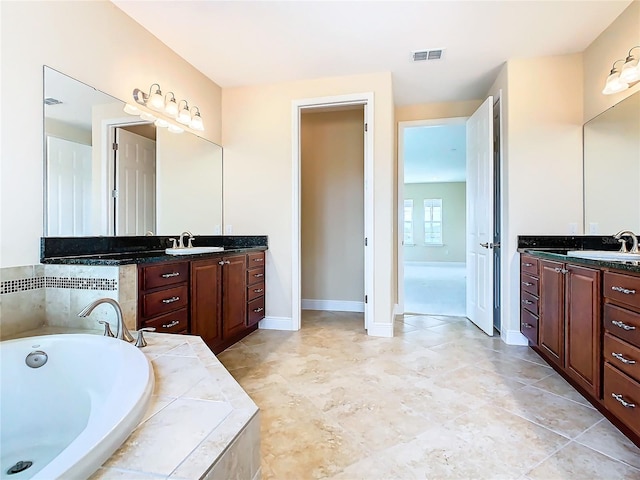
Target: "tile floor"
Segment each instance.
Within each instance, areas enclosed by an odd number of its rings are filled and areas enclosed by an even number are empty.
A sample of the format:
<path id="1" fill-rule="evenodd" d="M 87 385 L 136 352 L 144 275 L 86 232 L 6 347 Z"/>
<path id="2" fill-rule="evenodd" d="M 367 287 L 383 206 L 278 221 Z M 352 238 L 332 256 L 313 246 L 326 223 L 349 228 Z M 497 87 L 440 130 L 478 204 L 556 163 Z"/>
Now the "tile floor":
<path id="1" fill-rule="evenodd" d="M 613 426 L 529 348 L 504 345 L 499 339 L 487 337 L 468 321 L 459 317 L 406 316 L 397 320 L 395 338 L 367 337 L 364 332 L 362 314 L 304 311 L 301 332 L 258 330 L 218 357 L 261 409 L 262 479 L 298 480 L 315 478 L 356 479 L 561 479 L 640 479 L 640 451 Z"/>

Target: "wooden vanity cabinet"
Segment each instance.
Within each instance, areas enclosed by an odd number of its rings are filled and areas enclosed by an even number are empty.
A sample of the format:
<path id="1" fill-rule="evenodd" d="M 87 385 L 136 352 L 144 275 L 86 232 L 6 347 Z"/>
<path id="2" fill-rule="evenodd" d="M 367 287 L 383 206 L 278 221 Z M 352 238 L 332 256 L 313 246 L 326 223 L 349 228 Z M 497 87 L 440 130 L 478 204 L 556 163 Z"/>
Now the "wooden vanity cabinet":
<path id="1" fill-rule="evenodd" d="M 190 310 L 191 314 L 191 333 L 202 337 L 206 344 L 212 349 L 222 343 L 223 339 L 222 326 L 222 271 L 223 261 L 219 258 L 200 260 L 191 262 L 191 286 L 190 290 L 191 298 Z"/>
<path id="2" fill-rule="evenodd" d="M 246 328 L 246 274 L 247 266 L 246 255 L 238 255 L 230 257 L 223 257 L 224 262 L 222 275 L 223 281 L 223 296 L 222 300 L 223 306 L 222 312 L 223 320 L 223 338 L 229 339 L 244 332 Z"/>
<path id="3" fill-rule="evenodd" d="M 604 403 L 607 409 L 623 422 L 635 435 L 640 436 L 640 276 L 605 271 L 603 284 L 605 302 L 604 307 Z"/>
<path id="4" fill-rule="evenodd" d="M 596 398 L 600 398 L 600 383 L 601 370 L 600 363 L 601 348 L 600 333 L 601 325 L 600 306 L 601 302 L 600 283 L 600 271 L 576 265 L 545 260 L 540 260 L 539 337 L 539 348 L 545 358 L 565 372 L 583 389 Z"/>

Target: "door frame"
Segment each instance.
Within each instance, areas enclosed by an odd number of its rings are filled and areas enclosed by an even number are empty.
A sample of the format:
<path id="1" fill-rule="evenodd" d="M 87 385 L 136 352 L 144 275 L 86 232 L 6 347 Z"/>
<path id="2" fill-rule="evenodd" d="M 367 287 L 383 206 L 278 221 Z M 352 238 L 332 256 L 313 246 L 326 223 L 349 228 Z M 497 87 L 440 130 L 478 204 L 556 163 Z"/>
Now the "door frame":
<path id="1" fill-rule="evenodd" d="M 448 125 L 464 125 L 469 117 L 466 117 L 453 117 L 423 120 L 403 121 L 398 122 L 398 156 L 397 160 L 398 168 L 397 177 L 398 181 L 397 190 L 398 194 L 397 201 L 397 224 L 398 234 L 397 243 L 398 247 L 397 254 L 397 302 L 396 313 L 401 315 L 405 313 L 404 296 L 404 251 L 403 249 L 404 235 L 404 129 L 424 126 L 428 127 Z M 465 269 L 468 269 L 465 261 Z"/>
<path id="2" fill-rule="evenodd" d="M 374 219 L 373 210 L 374 204 L 373 185 L 374 153 L 373 143 L 374 135 L 374 92 L 359 93 L 292 100 L 292 284 L 292 313 L 291 330 L 297 330 L 301 328 L 301 155 L 300 147 L 301 123 L 301 112 L 315 109 L 347 106 L 352 105 L 363 105 L 366 129 L 364 136 L 364 231 L 367 244 L 364 248 L 365 260 L 364 277 L 365 295 L 369 295 L 364 307 L 364 326 L 368 331 L 374 317 L 373 287 L 375 275 L 374 270 L 374 246 L 373 227 Z"/>

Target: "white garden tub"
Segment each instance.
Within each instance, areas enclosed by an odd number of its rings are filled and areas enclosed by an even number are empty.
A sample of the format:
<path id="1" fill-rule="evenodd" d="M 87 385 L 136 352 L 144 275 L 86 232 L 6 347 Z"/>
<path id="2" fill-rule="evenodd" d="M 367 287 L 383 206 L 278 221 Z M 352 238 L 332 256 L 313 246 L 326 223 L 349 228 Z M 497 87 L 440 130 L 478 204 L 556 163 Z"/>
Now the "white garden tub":
<path id="1" fill-rule="evenodd" d="M 154 383 L 152 367 L 143 353 L 137 348 L 121 340 L 96 335 L 80 334 L 65 334 L 33 337 L 0 342 L 0 463 L 2 480 L 44 479 L 82 479 L 88 477 L 104 463 L 132 432 L 144 415 L 149 403 Z M 33 351 L 44 351 L 48 361 L 36 369 L 26 365 L 26 357 Z M 19 462 L 22 469 L 28 462 L 33 462 L 32 466 L 18 473 L 7 472 Z"/>

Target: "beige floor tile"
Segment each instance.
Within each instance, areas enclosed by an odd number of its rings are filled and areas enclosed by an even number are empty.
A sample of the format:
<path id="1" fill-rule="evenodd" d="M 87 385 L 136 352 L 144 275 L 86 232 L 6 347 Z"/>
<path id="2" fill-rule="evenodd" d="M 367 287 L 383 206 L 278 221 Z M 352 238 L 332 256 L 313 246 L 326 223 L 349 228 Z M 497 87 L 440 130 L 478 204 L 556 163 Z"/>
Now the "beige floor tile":
<path id="1" fill-rule="evenodd" d="M 552 430 L 568 438 L 574 438 L 604 418 L 598 411 L 564 398 L 533 387 L 529 386 L 513 392 L 512 395 L 501 397 L 494 402 L 495 405 Z"/>
<path id="2" fill-rule="evenodd" d="M 585 398 L 557 373 L 553 372 L 552 374 L 532 384 L 532 386 L 563 397 L 581 404 L 588 407 L 593 408 L 590 402 Z"/>
<path id="3" fill-rule="evenodd" d="M 601 479 L 610 478 L 630 480 L 637 480 L 640 476 L 639 470 L 610 458 L 584 446 L 571 442 L 571 443 L 530 471 L 526 475 L 532 480 L 567 479 Z"/>
<path id="4" fill-rule="evenodd" d="M 619 460 L 627 464 L 640 469 L 640 449 L 635 445 L 614 426 L 606 419 L 603 420 L 576 438 L 575 441 L 592 449 Z"/>

